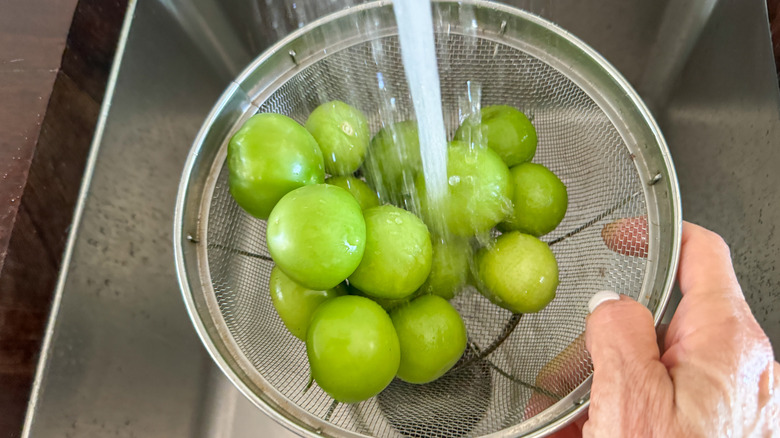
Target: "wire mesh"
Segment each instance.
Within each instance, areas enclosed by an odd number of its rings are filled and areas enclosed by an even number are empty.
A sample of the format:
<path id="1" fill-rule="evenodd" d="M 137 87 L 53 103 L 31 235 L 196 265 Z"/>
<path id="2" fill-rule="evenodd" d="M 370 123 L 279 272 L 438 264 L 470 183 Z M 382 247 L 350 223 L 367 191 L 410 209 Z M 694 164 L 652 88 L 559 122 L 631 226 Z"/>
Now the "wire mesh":
<path id="1" fill-rule="evenodd" d="M 488 40 L 453 34 L 437 35 L 443 105 L 450 139 L 458 125 L 458 101 L 468 81 L 481 84 L 482 105 L 504 104 L 517 107 L 531 117 L 538 133 L 539 144 L 534 161 L 550 168 L 568 186 L 569 211 L 557 229 L 543 238 L 550 243 L 559 265 L 560 281 L 555 300 L 539 313 L 526 315 L 514 322 L 511 313 L 492 304 L 471 288 L 451 301 L 465 319 L 470 343 L 462 364 L 440 379 L 427 385 L 412 385 L 396 380 L 376 398 L 354 405 L 334 405 L 331 398 L 315 385 L 305 392 L 309 376 L 305 345 L 286 330 L 271 302 L 267 283 L 273 264 L 265 244 L 265 222 L 247 215 L 234 201 L 228 192 L 227 167 L 223 166 L 212 197 L 207 222 L 208 264 L 214 292 L 226 326 L 245 359 L 283 396 L 310 413 L 347 430 L 374 436 L 477 436 L 493 433 L 519 423 L 571 392 L 591 375 L 592 367 L 582 339 L 588 299 L 598 290 L 611 289 L 636 298 L 640 295 L 648 259 L 622 255 L 607 248 L 600 234 L 603 226 L 619 218 L 647 216 L 647 206 L 634 159 L 615 127 L 590 96 L 562 73 L 537 58 L 515 48 Z M 375 134 L 382 125 L 381 93 L 391 89 L 396 120 L 414 117 L 396 37 L 384 37 L 335 52 L 294 74 L 260 105 L 259 112 L 283 113 L 302 123 L 318 104 L 337 98 L 364 111 Z M 503 342 L 485 358 L 479 355 L 504 334 L 508 323 L 517 322 Z M 384 55 L 379 65 L 374 55 L 378 46 Z"/>

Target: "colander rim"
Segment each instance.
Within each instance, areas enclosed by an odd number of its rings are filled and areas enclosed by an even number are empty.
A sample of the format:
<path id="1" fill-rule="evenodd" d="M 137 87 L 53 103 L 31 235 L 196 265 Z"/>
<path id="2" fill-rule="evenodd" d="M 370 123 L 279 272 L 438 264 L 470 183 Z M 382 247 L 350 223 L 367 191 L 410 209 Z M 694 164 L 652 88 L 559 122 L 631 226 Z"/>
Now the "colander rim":
<path id="1" fill-rule="evenodd" d="M 192 263 L 186 261 L 185 245 L 197 244 L 198 235 L 185 228 L 185 223 L 192 177 L 206 139 L 214 123 L 229 103 L 241 94 L 249 108 L 255 107 L 253 99 L 242 86 L 258 68 L 270 59 L 288 53 L 293 44 L 314 30 L 360 12 L 383 8 L 393 3 L 389 1 L 382 0 L 351 7 L 323 17 L 293 32 L 270 47 L 251 62 L 224 91 L 205 120 L 199 131 L 187 158 L 180 183 L 175 208 L 173 242 L 177 277 L 188 314 L 207 352 L 235 387 L 263 412 L 296 434 L 313 437 L 334 433 L 340 436 L 360 437 L 365 436 L 328 423 L 291 403 L 287 406 L 280 407 L 299 411 L 303 416 L 322 424 L 318 428 L 299 417 L 284 414 L 258 395 L 236 372 L 223 355 L 202 319 L 191 280 L 198 279 L 203 282 L 202 272 L 190 273 Z M 572 34 L 549 21 L 521 9 L 485 0 L 432 0 L 438 4 L 455 4 L 464 3 L 479 8 L 489 8 L 504 14 L 509 14 L 541 27 L 564 39 L 592 61 L 622 90 L 652 132 L 665 164 L 670 171 L 665 174 L 670 191 L 672 207 L 672 243 L 670 264 L 657 312 L 654 316 L 654 324 L 658 325 L 667 306 L 678 265 L 682 223 L 682 217 L 679 187 L 668 147 L 655 120 L 637 93 L 624 77 L 597 52 Z M 561 429 L 570 423 L 589 407 L 590 376 L 579 387 L 587 389 L 566 414 L 527 435 L 533 437 L 546 435 Z M 484 436 L 488 437 L 513 436 L 518 433 L 519 424 Z M 202 203 L 203 193 L 192 195 Z M 567 400 L 575 391 L 559 402 Z"/>

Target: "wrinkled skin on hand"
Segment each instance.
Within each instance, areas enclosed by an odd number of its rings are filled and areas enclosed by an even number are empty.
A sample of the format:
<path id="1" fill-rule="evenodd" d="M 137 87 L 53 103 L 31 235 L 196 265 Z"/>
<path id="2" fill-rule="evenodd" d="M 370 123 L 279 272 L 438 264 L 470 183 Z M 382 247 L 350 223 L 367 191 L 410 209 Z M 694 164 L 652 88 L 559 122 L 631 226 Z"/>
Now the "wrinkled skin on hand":
<path id="1" fill-rule="evenodd" d="M 559 438 L 580 436 L 591 437 L 761 437 L 780 436 L 780 365 L 774 359 L 770 342 L 750 311 L 734 273 L 728 247 L 720 236 L 696 225 L 684 223 L 678 280 L 683 297 L 663 338 L 660 349 L 651 314 L 645 307 L 626 297 L 601 303 L 587 319 L 585 339 L 594 367 L 588 420 L 582 419 L 552 436 Z M 608 247 L 626 255 L 642 256 L 646 254 L 646 230 L 646 222 L 639 218 L 619 220 L 605 228 L 602 235 Z M 556 372 L 541 373 L 536 384 L 543 387 L 545 383 L 566 378 L 566 362 L 581 359 L 565 351 L 551 362 Z M 527 418 L 551 405 L 554 401 L 537 394 L 525 411 Z M 632 229 L 630 242 L 614 236 L 627 235 L 626 226 Z"/>

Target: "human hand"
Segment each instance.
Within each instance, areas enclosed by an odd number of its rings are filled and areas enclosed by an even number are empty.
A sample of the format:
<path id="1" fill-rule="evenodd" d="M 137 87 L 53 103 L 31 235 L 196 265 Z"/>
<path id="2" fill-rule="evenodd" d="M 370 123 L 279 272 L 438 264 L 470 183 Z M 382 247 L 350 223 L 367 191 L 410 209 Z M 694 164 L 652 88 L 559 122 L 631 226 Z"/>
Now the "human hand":
<path id="1" fill-rule="evenodd" d="M 552 394 L 543 392 L 552 388 L 576 388 L 581 382 L 581 375 L 578 371 L 582 363 L 591 361 L 589 354 L 585 347 L 585 334 L 584 332 L 543 367 L 538 374 L 535 380 L 535 386 L 544 391 L 534 391 L 525 408 L 525 419 L 531 418 L 554 404 L 559 398 L 551 397 Z M 604 226 L 601 233 L 602 238 L 606 246 L 613 251 L 623 255 L 643 258 L 647 256 L 648 244 L 648 232 L 646 216 L 620 219 Z M 582 436 L 582 428 L 587 418 L 587 414 L 575 420 L 572 424 L 553 434 L 551 438 L 576 438 Z"/>
<path id="2" fill-rule="evenodd" d="M 780 365 L 775 361 L 769 340 L 753 316 L 744 298 L 732 267 L 728 247 L 718 235 L 696 225 L 684 223 L 678 281 L 683 297 L 665 335 L 663 355 L 659 350 L 651 314 L 645 307 L 627 297 L 614 295 L 595 300 L 586 324 L 586 346 L 591 355 L 594 369 L 588 420 L 581 431 L 585 437 L 661 436 L 746 437 L 780 435 Z"/>

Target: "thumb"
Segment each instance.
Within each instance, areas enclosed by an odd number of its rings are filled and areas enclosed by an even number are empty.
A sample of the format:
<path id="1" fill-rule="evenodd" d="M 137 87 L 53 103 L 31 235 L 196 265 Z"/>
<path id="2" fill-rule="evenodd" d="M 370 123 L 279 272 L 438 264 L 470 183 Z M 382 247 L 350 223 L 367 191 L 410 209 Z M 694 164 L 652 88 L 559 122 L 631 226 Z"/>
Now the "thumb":
<path id="1" fill-rule="evenodd" d="M 604 371 L 620 372 L 620 368 L 632 363 L 646 364 L 651 361 L 658 361 L 660 357 L 652 316 L 648 309 L 628 297 L 619 295 L 610 291 L 603 291 L 594 295 L 589 302 L 589 308 L 591 312 L 586 321 L 586 346 L 591 355 L 595 372 Z"/>
<path id="2" fill-rule="evenodd" d="M 652 424 L 647 423 L 655 410 L 661 407 L 673 393 L 671 380 L 660 358 L 652 316 L 648 309 L 628 297 L 606 291 L 595 294 L 589 304 L 590 314 L 586 321 L 586 346 L 591 356 L 594 370 L 591 391 L 590 417 L 583 430 L 585 436 L 609 437 L 634 435 L 638 430 L 652 430 Z"/>

